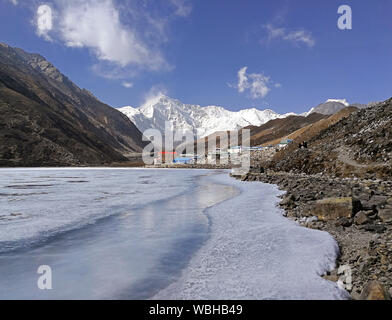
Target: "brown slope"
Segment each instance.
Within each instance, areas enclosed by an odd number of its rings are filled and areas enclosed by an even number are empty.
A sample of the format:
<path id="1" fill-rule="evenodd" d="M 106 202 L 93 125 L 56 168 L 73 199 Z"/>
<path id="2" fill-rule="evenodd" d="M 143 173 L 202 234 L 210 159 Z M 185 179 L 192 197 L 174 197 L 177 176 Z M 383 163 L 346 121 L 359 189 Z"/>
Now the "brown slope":
<path id="1" fill-rule="evenodd" d="M 275 138 L 278 144 L 285 136 L 303 127 L 328 117 L 324 115 L 314 113 L 306 117 L 300 116 L 291 116 L 284 118 L 272 120 L 261 126 L 248 126 L 238 131 L 216 132 L 204 138 L 197 140 L 194 145 L 194 150 L 198 149 L 196 144 L 205 145 L 205 151 L 207 151 L 208 144 L 207 142 L 209 139 L 216 140 L 216 147 L 221 147 L 221 145 L 229 146 L 243 145 L 249 143 L 243 136 L 243 129 L 250 129 L 250 145 L 255 146 L 264 145 L 269 143 Z M 230 137 L 238 135 L 238 141 L 235 139 L 230 140 Z M 226 138 L 227 136 L 229 140 L 229 143 Z M 210 145 L 208 149 L 212 149 Z"/>
<path id="2" fill-rule="evenodd" d="M 129 119 L 120 112 L 101 102 L 86 90 L 80 89 L 41 56 L 34 54 L 30 54 L 18 49 L 0 43 L 0 166 L 21 166 L 102 164 L 117 161 L 125 161 L 128 154 L 135 152 L 140 152 L 143 146 L 142 135 Z"/>
<path id="3" fill-rule="evenodd" d="M 322 119 L 314 123 L 312 123 L 293 132 L 284 137 L 284 139 L 289 139 L 294 141 L 293 145 L 285 149 L 287 151 L 297 147 L 298 144 L 303 142 L 308 141 L 321 132 L 321 131 L 338 122 L 342 119 L 348 116 L 359 109 L 355 107 L 347 107 L 334 114 Z M 280 142 L 276 139 L 275 141 L 267 142 L 270 144 L 275 144 Z"/>
<path id="4" fill-rule="evenodd" d="M 333 124 L 313 135 L 309 140 L 309 149 L 298 149 L 294 146 L 277 154 L 270 165 L 272 169 L 279 171 L 293 171 L 313 174 L 318 173 L 328 173 L 337 176 L 354 176 L 361 177 L 391 179 L 392 175 L 392 98 L 373 107 L 353 112 L 347 108 L 348 115 Z M 339 113 L 334 117 L 338 118 Z"/>
<path id="5" fill-rule="evenodd" d="M 251 144 L 252 146 L 269 144 L 272 141 L 277 140 L 278 142 L 289 134 L 295 131 L 308 125 L 316 122 L 326 117 L 325 115 L 314 113 L 306 117 L 300 116 L 290 116 L 286 118 L 272 120 L 263 125 L 259 127 L 250 126 L 243 129 L 250 129 L 251 139 Z"/>

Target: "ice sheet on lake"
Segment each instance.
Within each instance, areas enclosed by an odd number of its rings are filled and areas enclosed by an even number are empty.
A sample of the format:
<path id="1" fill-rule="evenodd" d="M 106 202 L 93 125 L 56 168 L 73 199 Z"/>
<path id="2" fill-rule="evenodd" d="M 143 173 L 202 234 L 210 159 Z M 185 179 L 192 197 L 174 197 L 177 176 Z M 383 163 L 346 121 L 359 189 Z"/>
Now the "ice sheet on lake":
<path id="1" fill-rule="evenodd" d="M 264 184 L 237 181 L 229 177 L 227 173 L 212 175 L 212 171 L 190 170 L 141 170 L 57 169 L 21 170 L 1 169 L 0 174 L 0 275 L 0 296 L 8 297 L 41 298 L 116 298 L 149 297 L 159 290 L 155 298 L 172 299 L 338 299 L 347 297 L 335 284 L 322 279 L 319 275 L 334 267 L 339 247 L 329 234 L 304 228 L 285 218 L 276 206 L 280 192 L 276 187 Z M 56 278 L 56 289 L 48 293 L 36 292 L 36 267 L 43 264 L 52 265 Z M 63 237 L 54 237 L 44 245 L 14 253 L 1 253 L 37 238 L 49 237 L 62 232 Z M 242 192 L 234 197 L 233 186 Z M 226 197 L 218 196 L 219 192 L 231 198 L 221 203 Z M 86 228 L 63 233 L 81 226 Z M 100 218 L 112 216 L 109 222 Z M 232 187 L 221 188 L 222 184 Z"/>
<path id="2" fill-rule="evenodd" d="M 194 178 L 200 175 L 200 171 L 183 172 L 179 171 L 174 174 L 172 170 L 160 170 L 158 175 L 156 170 L 132 169 L 88 169 L 84 168 L 76 169 L 43 169 L 0 169 L 0 252 L 11 249 L 16 246 L 38 239 L 46 238 L 55 234 L 93 223 L 101 218 L 138 208 L 152 202 L 167 199 L 179 195 L 192 187 Z"/>
<path id="3" fill-rule="evenodd" d="M 180 279 L 156 295 L 153 299 L 340 299 L 347 298 L 346 292 L 340 290 L 336 284 L 323 279 L 319 276 L 333 268 L 339 251 L 337 243 L 328 233 L 307 229 L 299 226 L 294 222 L 283 217 L 282 212 L 276 205 L 278 201 L 277 197 L 281 192 L 274 186 L 258 183 L 242 182 L 229 178 L 226 174 L 207 178 L 220 183 L 232 184 L 241 189 L 242 194 L 207 210 L 212 222 L 210 239 L 191 260 Z"/>
<path id="4" fill-rule="evenodd" d="M 123 170 L 115 173 L 108 169 L 106 172 L 98 171 L 90 171 L 86 177 L 96 180 L 97 191 L 116 189 L 118 182 L 125 189 L 142 181 L 151 186 L 152 190 L 143 189 L 145 197 L 141 208 L 135 208 L 139 196 L 128 204 L 129 196 L 124 195 L 124 201 L 111 196 L 97 207 L 98 213 L 104 211 L 113 212 L 111 216 L 80 228 L 61 233 L 55 233 L 52 237 L 34 245 L 6 252 L 0 253 L 0 299 L 147 299 L 177 279 L 193 254 L 200 248 L 208 237 L 209 227 L 209 220 L 204 210 L 237 194 L 237 189 L 231 186 L 215 184 L 201 178 L 206 175 L 213 175 L 214 171 L 196 170 L 158 170 L 145 170 L 141 172 L 137 170 Z M 37 286 L 37 268 L 43 264 L 51 267 L 53 278 L 53 290 L 39 290 Z M 178 195 L 167 198 L 171 193 L 165 189 L 173 182 L 176 188 L 184 187 Z M 57 189 L 58 208 L 62 205 L 62 188 Z M 71 179 L 70 174 L 65 172 L 61 179 Z M 118 202 L 119 207 L 113 210 L 113 200 Z M 52 171 L 45 173 L 53 179 Z M 107 179 L 98 177 L 103 173 Z M 155 192 L 155 197 L 151 195 L 151 191 Z M 40 205 L 45 208 L 45 201 Z M 52 198 L 55 193 L 52 189 Z"/>

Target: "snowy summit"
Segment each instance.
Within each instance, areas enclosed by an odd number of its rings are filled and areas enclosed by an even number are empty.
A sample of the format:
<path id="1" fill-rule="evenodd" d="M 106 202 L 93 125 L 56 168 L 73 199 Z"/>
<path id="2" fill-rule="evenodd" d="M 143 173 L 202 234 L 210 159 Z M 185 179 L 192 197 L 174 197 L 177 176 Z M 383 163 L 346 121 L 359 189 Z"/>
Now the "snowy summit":
<path id="1" fill-rule="evenodd" d="M 169 122 L 173 131 L 189 131 L 199 138 L 205 137 L 218 131 L 223 131 L 236 130 L 251 125 L 256 126 L 260 126 L 269 121 L 274 119 L 286 117 L 293 114 L 279 114 L 269 109 L 263 110 L 259 110 L 255 108 L 241 110 L 237 112 L 229 111 L 222 107 L 218 106 L 208 106 L 204 107 L 197 105 L 185 104 L 178 100 L 163 95 L 152 99 L 139 108 L 135 108 L 128 106 L 117 109 L 120 111 L 130 118 L 130 119 L 138 128 L 142 132 L 150 128 L 159 129 L 162 133 L 165 129 L 165 121 Z"/>

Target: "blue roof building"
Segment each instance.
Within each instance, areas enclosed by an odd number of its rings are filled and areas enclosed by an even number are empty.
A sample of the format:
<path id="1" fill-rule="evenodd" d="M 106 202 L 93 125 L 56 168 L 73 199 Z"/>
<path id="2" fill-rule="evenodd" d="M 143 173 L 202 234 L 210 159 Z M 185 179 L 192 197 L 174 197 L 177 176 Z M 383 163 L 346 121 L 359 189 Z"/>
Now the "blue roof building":
<path id="1" fill-rule="evenodd" d="M 173 161 L 173 163 L 178 164 L 191 164 L 194 160 L 195 159 L 187 158 L 183 157 L 185 158 L 175 158 Z"/>

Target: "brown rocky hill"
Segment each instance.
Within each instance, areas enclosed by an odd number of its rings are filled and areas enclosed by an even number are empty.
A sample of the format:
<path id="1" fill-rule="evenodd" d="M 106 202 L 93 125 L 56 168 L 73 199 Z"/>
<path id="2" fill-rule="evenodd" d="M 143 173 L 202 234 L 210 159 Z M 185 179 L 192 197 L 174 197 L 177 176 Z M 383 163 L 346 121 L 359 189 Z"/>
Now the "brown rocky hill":
<path id="1" fill-rule="evenodd" d="M 334 114 L 302 128 L 293 132 L 283 138 L 292 140 L 295 142 L 289 146 L 280 153 L 281 157 L 285 153 L 290 153 L 297 148 L 299 143 L 310 140 L 322 131 L 335 124 L 352 113 L 359 109 L 355 107 L 347 107 Z M 269 142 L 272 144 L 280 142 L 276 140 L 271 142 Z"/>
<path id="2" fill-rule="evenodd" d="M 261 126 L 248 126 L 238 131 L 216 132 L 204 138 L 197 140 L 193 146 L 196 152 L 198 143 L 201 147 L 204 143 L 205 148 L 205 152 L 209 152 L 207 150 L 212 148 L 212 146 L 208 146 L 208 140 L 211 139 L 216 141 L 216 147 L 218 148 L 223 145 L 228 146 L 233 146 L 242 145 L 248 143 L 243 136 L 243 129 L 250 129 L 250 146 L 268 145 L 271 143 L 276 144 L 280 142 L 282 138 L 286 137 L 289 134 L 301 128 L 303 128 L 322 119 L 328 118 L 328 116 L 316 113 L 313 113 L 307 117 L 301 116 L 290 116 L 286 118 L 275 119 L 268 122 Z M 238 139 L 230 139 L 231 136 L 238 136 Z"/>
<path id="3" fill-rule="evenodd" d="M 251 146 L 266 145 L 276 140 L 280 141 L 280 140 L 296 130 L 300 129 L 327 117 L 327 116 L 317 113 L 313 113 L 306 117 L 300 116 L 290 116 L 286 118 L 272 120 L 263 125 L 258 127 L 252 126 L 247 127 L 243 129 L 250 129 L 251 141 Z"/>
<path id="4" fill-rule="evenodd" d="M 299 149 L 295 144 L 286 150 L 279 152 L 268 167 L 277 171 L 298 172 L 311 174 L 326 173 L 341 177 L 353 176 L 371 178 L 391 179 L 392 175 L 392 98 L 373 107 L 352 112 L 352 109 L 346 109 L 329 119 L 336 120 L 343 116 L 340 120 L 325 128 L 321 127 L 320 132 L 306 132 L 298 140 L 308 140 L 309 149 Z M 343 113 L 348 113 L 345 117 Z"/>
<path id="5" fill-rule="evenodd" d="M 128 160 L 127 156 L 136 152 L 140 152 L 145 144 L 142 140 L 142 134 L 124 114 L 101 102 L 86 90 L 79 88 L 40 55 L 27 53 L 23 50 L 0 43 L 0 166 L 46 166 L 97 165 Z"/>

